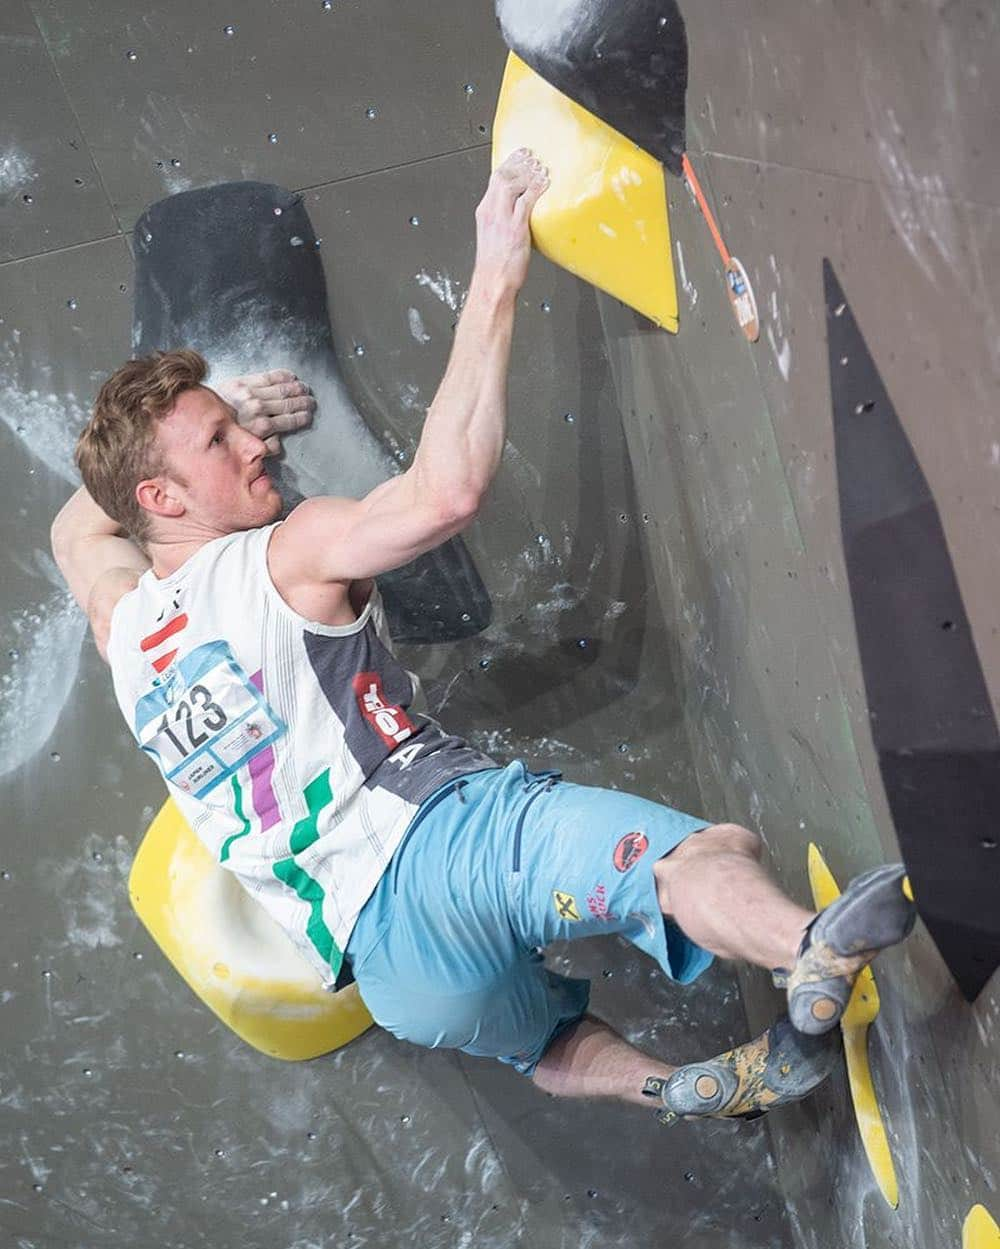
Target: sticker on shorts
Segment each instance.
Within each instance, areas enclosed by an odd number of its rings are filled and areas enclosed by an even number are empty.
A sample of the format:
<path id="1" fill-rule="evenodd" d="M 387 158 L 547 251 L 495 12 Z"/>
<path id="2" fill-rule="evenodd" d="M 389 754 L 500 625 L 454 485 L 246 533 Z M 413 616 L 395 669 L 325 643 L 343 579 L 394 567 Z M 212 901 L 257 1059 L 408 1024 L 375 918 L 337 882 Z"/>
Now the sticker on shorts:
<path id="1" fill-rule="evenodd" d="M 252 757 L 284 735 L 287 729 L 235 658 L 229 645 L 221 640 L 200 645 L 182 659 L 136 704 L 135 729 L 141 748 L 155 757 L 166 779 L 186 793 L 200 799 L 246 764 Z"/>
<path id="2" fill-rule="evenodd" d="M 617 871 L 624 873 L 634 866 L 645 853 L 649 845 L 648 839 L 642 831 L 633 831 L 622 837 L 616 846 L 613 855 L 613 863 Z"/>
<path id="3" fill-rule="evenodd" d="M 607 922 L 612 922 L 618 918 L 609 911 L 606 885 L 598 884 L 592 893 L 588 894 L 586 900 L 588 910 L 593 918 Z"/>
<path id="4" fill-rule="evenodd" d="M 556 889 L 553 893 L 555 909 L 559 918 L 575 922 L 582 920 L 577 906 L 575 898 L 571 895 Z"/>

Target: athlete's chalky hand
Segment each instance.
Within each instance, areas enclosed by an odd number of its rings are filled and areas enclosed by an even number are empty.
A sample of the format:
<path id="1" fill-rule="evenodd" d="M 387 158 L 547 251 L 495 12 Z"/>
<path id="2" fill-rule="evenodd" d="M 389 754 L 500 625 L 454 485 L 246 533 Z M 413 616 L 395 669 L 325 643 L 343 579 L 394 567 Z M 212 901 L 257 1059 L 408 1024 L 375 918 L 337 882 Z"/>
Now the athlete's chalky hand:
<path id="1" fill-rule="evenodd" d="M 271 455 L 279 453 L 281 436 L 308 426 L 312 421 L 317 404 L 308 387 L 291 371 L 279 369 L 224 380 L 212 386 L 222 399 L 236 409 L 236 423 L 262 439 Z"/>
<path id="2" fill-rule="evenodd" d="M 516 292 L 522 286 L 526 276 L 531 252 L 529 221 L 534 206 L 549 184 L 548 171 L 530 150 L 522 148 L 509 155 L 493 172 L 487 190 L 476 211 L 477 237 L 476 269 L 479 276 L 495 281 Z"/>

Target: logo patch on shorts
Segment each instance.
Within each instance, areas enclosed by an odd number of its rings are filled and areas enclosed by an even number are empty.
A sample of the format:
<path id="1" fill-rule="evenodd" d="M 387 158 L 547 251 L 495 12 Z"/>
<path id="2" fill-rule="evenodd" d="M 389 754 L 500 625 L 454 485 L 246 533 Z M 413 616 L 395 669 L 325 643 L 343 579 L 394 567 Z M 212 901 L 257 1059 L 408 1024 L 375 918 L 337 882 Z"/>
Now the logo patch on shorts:
<path id="1" fill-rule="evenodd" d="M 609 912 L 607 901 L 607 891 L 605 885 L 599 883 L 592 893 L 588 894 L 586 901 L 589 912 L 596 919 L 609 922 L 614 921 L 617 917 Z"/>
<path id="2" fill-rule="evenodd" d="M 581 917 L 574 896 L 556 889 L 553 894 L 555 908 L 559 918 L 571 921 L 580 921 Z"/>
<path id="3" fill-rule="evenodd" d="M 629 833 L 620 839 L 615 848 L 613 855 L 613 862 L 617 871 L 624 873 L 634 866 L 645 853 L 649 845 L 648 839 L 644 833 L 638 830 Z"/>

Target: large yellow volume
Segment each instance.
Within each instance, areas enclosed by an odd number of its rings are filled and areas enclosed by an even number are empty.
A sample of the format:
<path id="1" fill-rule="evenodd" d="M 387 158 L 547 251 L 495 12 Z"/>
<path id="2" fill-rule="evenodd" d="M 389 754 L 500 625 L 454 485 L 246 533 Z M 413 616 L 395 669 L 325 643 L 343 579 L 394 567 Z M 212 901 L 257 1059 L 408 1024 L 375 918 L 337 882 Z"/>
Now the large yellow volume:
<path id="1" fill-rule="evenodd" d="M 508 59 L 494 122 L 492 154 L 494 167 L 520 146 L 532 149 L 550 171 L 550 185 L 533 210 L 531 224 L 533 243 L 544 256 L 636 309 L 667 330 L 678 331 L 678 312 L 663 166 L 654 157 L 554 88 L 511 52 Z"/>
<path id="2" fill-rule="evenodd" d="M 201 1000 L 242 1039 L 265 1054 L 285 1060 L 309 1059 L 338 1048 L 365 1031 L 373 1022 L 354 985 L 334 993 L 324 990 L 319 977 L 280 927 L 242 887 L 232 873 L 219 866 L 197 838 L 172 800 L 168 800 L 150 825 L 136 855 L 130 875 L 129 891 L 134 909 L 164 954 Z"/>

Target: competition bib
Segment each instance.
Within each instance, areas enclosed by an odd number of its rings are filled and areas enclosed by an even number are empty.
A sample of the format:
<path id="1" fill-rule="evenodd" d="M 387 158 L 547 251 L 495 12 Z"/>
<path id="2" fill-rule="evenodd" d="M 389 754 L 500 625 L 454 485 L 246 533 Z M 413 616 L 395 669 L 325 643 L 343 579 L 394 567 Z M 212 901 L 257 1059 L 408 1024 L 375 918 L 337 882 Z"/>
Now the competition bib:
<path id="1" fill-rule="evenodd" d="M 203 644 L 172 666 L 136 704 L 135 730 L 140 746 L 156 759 L 167 781 L 200 800 L 254 757 L 288 731 L 235 658 L 228 644 L 222 640 Z"/>

